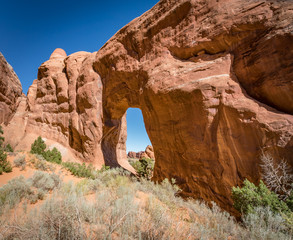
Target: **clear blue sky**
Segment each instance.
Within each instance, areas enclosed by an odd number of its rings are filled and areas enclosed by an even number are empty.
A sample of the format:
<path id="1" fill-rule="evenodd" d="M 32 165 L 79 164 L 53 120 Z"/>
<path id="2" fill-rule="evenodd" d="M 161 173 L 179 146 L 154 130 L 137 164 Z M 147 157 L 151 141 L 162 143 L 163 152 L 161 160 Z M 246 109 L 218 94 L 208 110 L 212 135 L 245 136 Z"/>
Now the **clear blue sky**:
<path id="1" fill-rule="evenodd" d="M 35 0 L 1 0 L 0 17 L 0 50 L 9 63 L 12 65 L 22 84 L 25 95 L 33 80 L 37 78 L 37 71 L 39 66 L 50 57 L 50 54 L 57 48 L 62 48 L 69 54 L 79 51 L 85 51 L 92 52 L 96 51 L 104 45 L 109 38 L 130 21 L 139 16 L 156 4 L 160 0 L 126 0 L 122 1 L 116 0 L 107 1 L 91 0 L 68 1 L 56 0 L 45 1 Z M 127 119 L 132 124 L 128 124 L 129 139 L 127 143 L 127 149 L 135 151 L 142 150 L 146 147 L 148 139 L 141 138 L 146 135 L 139 122 L 142 118 L 138 110 L 129 111 Z M 133 143 L 128 142 L 135 137 Z"/>
<path id="2" fill-rule="evenodd" d="M 142 114 L 140 109 L 134 108 L 129 108 L 127 111 L 127 145 L 127 152 L 130 151 L 138 152 L 140 151 L 144 151 L 147 145 L 151 145 L 151 143 L 145 129 L 145 127 Z"/>

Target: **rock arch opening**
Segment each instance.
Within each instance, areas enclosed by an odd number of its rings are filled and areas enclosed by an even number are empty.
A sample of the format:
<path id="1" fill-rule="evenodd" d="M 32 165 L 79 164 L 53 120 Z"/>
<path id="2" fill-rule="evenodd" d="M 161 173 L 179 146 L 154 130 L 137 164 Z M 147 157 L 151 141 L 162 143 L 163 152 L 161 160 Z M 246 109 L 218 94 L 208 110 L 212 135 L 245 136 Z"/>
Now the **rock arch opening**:
<path id="1" fill-rule="evenodd" d="M 104 120 L 102 145 L 102 149 L 104 156 L 105 164 L 112 167 L 122 167 L 129 170 L 133 172 L 134 170 L 130 165 L 127 160 L 127 153 L 130 151 L 134 152 L 139 153 L 145 152 L 146 148 L 151 149 L 152 154 L 154 159 L 154 154 L 152 148 L 148 147 L 148 145 L 152 145 L 150 139 L 146 130 L 144 118 L 142 112 L 140 108 L 129 107 L 125 110 L 124 114 L 122 113 L 118 116 L 114 118 L 105 118 Z"/>
<path id="2" fill-rule="evenodd" d="M 140 109 L 138 108 L 128 108 L 126 113 L 127 127 L 127 132 L 126 151 L 127 153 L 132 152 L 138 153 L 144 151 L 145 151 L 146 147 L 151 144 L 149 137 L 146 131 L 145 125 L 142 113 Z"/>

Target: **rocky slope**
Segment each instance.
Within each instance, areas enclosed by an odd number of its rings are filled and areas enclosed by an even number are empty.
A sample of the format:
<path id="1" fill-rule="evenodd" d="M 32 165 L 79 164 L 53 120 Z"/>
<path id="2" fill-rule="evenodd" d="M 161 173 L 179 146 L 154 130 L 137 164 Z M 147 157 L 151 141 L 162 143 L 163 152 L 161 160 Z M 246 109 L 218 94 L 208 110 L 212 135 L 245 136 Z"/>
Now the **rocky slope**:
<path id="1" fill-rule="evenodd" d="M 41 134 L 72 150 L 79 159 L 112 165 L 123 165 L 126 161 L 126 127 L 125 112 L 130 107 L 139 107 L 143 113 L 146 129 L 152 143 L 156 159 L 154 174 L 154 180 L 159 181 L 165 178 L 174 178 L 183 190 L 185 195 L 216 202 L 226 209 L 231 210 L 232 202 L 230 196 L 232 186 L 240 185 L 246 177 L 256 183 L 260 178 L 259 158 L 262 151 L 271 153 L 276 159 L 285 158 L 293 165 L 293 72 L 292 68 L 293 60 L 292 28 L 293 24 L 292 1 L 190 0 L 162 0 L 150 10 L 124 27 L 114 36 L 96 53 L 79 52 L 66 57 L 65 52 L 59 49 L 54 52 L 49 60 L 39 68 L 38 80 L 35 81 L 28 94 L 27 126 L 24 132 L 24 140 L 31 134 Z"/>
<path id="2" fill-rule="evenodd" d="M 22 89 L 21 84 L 19 80 L 12 67 L 9 65 L 4 57 L 0 51 L 0 124 L 3 123 L 8 123 L 12 116 L 16 110 L 18 103 L 20 97 L 21 97 L 22 93 Z"/>

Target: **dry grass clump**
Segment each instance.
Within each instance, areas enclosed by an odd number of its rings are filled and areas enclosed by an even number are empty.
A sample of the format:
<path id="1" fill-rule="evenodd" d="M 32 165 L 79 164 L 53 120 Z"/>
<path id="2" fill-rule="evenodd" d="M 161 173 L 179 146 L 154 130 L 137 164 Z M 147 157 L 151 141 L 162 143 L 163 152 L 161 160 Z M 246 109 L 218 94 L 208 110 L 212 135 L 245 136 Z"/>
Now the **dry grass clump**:
<path id="1" fill-rule="evenodd" d="M 36 203 L 39 199 L 43 199 L 46 192 L 50 191 L 58 187 L 61 181 L 58 175 L 41 172 L 37 171 L 30 179 L 26 179 L 22 176 L 13 179 L 7 183 L 7 184 L 0 188 L 0 216 L 4 213 L 9 209 L 13 208 L 23 200 L 25 200 L 31 203 Z"/>
<path id="2" fill-rule="evenodd" d="M 36 187 L 34 188 L 40 189 L 44 191 L 50 191 L 60 186 L 61 182 L 61 180 L 60 176 L 54 173 L 50 174 L 45 172 L 37 171 L 38 172 L 35 172 L 31 179 L 29 179 L 30 184 L 31 182 L 31 186 Z"/>
<path id="3" fill-rule="evenodd" d="M 96 179 L 85 179 L 77 184 L 69 183 L 56 185 L 52 197 L 48 198 L 42 206 L 32 211 L 24 218 L 6 219 L 0 227 L 0 238 L 7 239 L 134 239 L 215 239 L 291 239 L 280 228 L 276 234 L 276 224 L 265 225 L 260 221 L 267 216 L 261 215 L 257 218 L 252 216 L 244 221 L 246 228 L 237 223 L 228 213 L 222 211 L 215 205 L 211 208 L 195 200 L 184 200 L 175 196 L 178 188 L 165 180 L 161 185 L 141 179 L 140 183 L 124 171 L 114 169 L 99 173 Z M 270 223 L 277 223 L 277 219 L 272 215 Z M 35 187 L 41 188 L 37 183 Z M 44 182 L 39 185 L 44 186 Z M 43 181 L 35 181 L 38 183 Z M 272 234 L 269 233 L 274 230 Z"/>
<path id="4" fill-rule="evenodd" d="M 52 164 L 47 162 L 42 155 L 34 154 L 29 153 L 29 159 L 30 165 L 31 163 L 33 167 L 41 171 L 53 171 L 55 170 L 55 166 Z"/>
<path id="5" fill-rule="evenodd" d="M 26 168 L 26 162 L 25 155 L 21 155 L 19 156 L 16 158 L 15 158 L 13 162 L 15 167 L 20 167 L 22 171 L 23 170 Z"/>

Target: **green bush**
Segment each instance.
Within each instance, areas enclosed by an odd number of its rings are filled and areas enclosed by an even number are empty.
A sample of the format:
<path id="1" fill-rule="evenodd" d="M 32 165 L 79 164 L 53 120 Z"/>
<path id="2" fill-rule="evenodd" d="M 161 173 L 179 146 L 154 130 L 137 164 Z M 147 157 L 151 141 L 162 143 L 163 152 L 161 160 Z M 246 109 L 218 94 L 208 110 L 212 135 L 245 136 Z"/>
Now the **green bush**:
<path id="1" fill-rule="evenodd" d="M 45 143 L 40 136 L 34 142 L 31 146 L 31 153 L 43 156 L 46 161 L 53 162 L 59 164 L 61 164 L 62 160 L 62 156 L 60 152 L 55 147 L 51 150 L 49 150 L 45 151 L 45 150 L 47 147 Z"/>
<path id="2" fill-rule="evenodd" d="M 10 144 L 7 144 L 4 149 L 6 152 L 13 152 L 13 149 Z"/>
<path id="3" fill-rule="evenodd" d="M 110 170 L 110 166 L 102 165 L 102 168 L 98 171 L 101 172 L 102 172 Z"/>
<path id="4" fill-rule="evenodd" d="M 3 131 L 2 126 L 0 126 L 0 147 L 1 149 L 4 141 L 5 140 L 3 136 L 2 137 Z"/>
<path id="5" fill-rule="evenodd" d="M 154 160 L 149 158 L 143 158 L 138 161 L 130 162 L 130 163 L 136 171 L 139 176 L 150 180 L 152 178 L 153 174 L 154 164 Z"/>
<path id="6" fill-rule="evenodd" d="M 2 136 L 3 132 L 1 125 L 0 127 L 0 174 L 2 174 L 4 172 L 10 172 L 12 171 L 12 167 L 10 163 L 10 162 L 7 161 L 7 154 L 3 151 L 5 151 L 3 148 L 4 137 Z"/>
<path id="7" fill-rule="evenodd" d="M 10 162 L 7 161 L 7 155 L 1 147 L 0 150 L 0 174 L 2 174 L 4 172 L 12 172 L 12 167 L 10 163 Z"/>
<path id="8" fill-rule="evenodd" d="M 45 151 L 46 147 L 46 145 L 41 137 L 39 136 L 34 142 L 31 146 L 31 153 L 36 154 L 43 155 Z"/>
<path id="9" fill-rule="evenodd" d="M 88 178 L 93 179 L 95 179 L 98 172 L 95 170 L 91 164 L 88 166 L 85 165 L 85 163 L 82 164 L 70 162 L 65 162 L 61 164 L 75 176 Z"/>
<path id="10" fill-rule="evenodd" d="M 269 207 L 273 213 L 285 212 L 289 212 L 290 211 L 288 207 L 285 202 L 279 200 L 277 194 L 270 191 L 261 180 L 258 186 L 256 186 L 250 182 L 246 179 L 242 188 L 238 187 L 233 187 L 232 192 L 232 197 L 234 204 L 235 209 L 244 214 L 254 213 L 254 209 L 258 207 Z"/>
<path id="11" fill-rule="evenodd" d="M 292 190 L 290 195 L 286 200 L 286 203 L 290 210 L 293 212 L 293 192 Z M 293 183 L 292 185 L 292 189 L 293 189 Z"/>
<path id="12" fill-rule="evenodd" d="M 48 150 L 43 153 L 44 158 L 48 161 L 51 162 L 58 163 L 56 164 L 61 164 L 62 160 L 62 156 L 60 152 L 54 147 L 52 150 Z"/>

